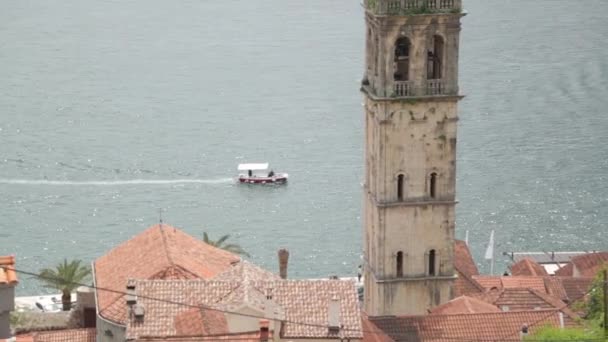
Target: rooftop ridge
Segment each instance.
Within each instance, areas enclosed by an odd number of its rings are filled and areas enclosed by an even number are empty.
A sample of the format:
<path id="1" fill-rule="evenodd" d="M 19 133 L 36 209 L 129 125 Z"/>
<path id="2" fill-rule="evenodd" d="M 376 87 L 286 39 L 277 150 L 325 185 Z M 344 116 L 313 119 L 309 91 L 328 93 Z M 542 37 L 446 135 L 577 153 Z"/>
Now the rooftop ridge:
<path id="1" fill-rule="evenodd" d="M 157 225 L 162 239 L 164 251 L 168 261 L 170 265 L 169 267 L 174 267 L 175 265 L 172 258 L 168 247 L 167 238 L 164 231 L 162 223 L 161 223 Z"/>
<path id="2" fill-rule="evenodd" d="M 547 312 L 559 312 L 560 310 L 556 308 L 552 309 L 544 309 L 540 309 L 534 310 L 506 311 L 494 312 L 472 313 L 443 314 L 423 315 L 413 315 L 391 316 L 390 315 L 384 316 L 374 316 L 369 318 L 375 319 L 378 318 L 415 318 L 436 317 L 440 317 L 469 316 L 467 317 L 478 315 L 482 316 L 493 315 L 518 315 L 530 313 Z"/>

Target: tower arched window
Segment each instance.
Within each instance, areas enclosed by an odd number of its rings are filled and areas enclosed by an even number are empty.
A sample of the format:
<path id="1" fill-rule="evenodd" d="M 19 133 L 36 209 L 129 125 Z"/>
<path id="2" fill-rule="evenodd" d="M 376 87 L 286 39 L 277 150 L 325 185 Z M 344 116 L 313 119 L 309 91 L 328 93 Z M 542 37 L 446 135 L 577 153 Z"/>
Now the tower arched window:
<path id="1" fill-rule="evenodd" d="M 405 37 L 402 37 L 397 40 L 395 44 L 394 59 L 394 81 L 404 81 L 409 80 L 409 63 L 410 47 L 410 43 L 409 39 Z"/>
<path id="2" fill-rule="evenodd" d="M 404 252 L 400 251 L 398 253 L 397 251 L 396 262 L 396 273 L 397 277 L 402 277 L 403 275 L 403 253 Z"/>
<path id="3" fill-rule="evenodd" d="M 397 178 L 397 196 L 398 200 L 403 200 L 404 194 L 404 189 L 405 183 L 404 176 L 403 174 L 399 174 Z"/>
<path id="4" fill-rule="evenodd" d="M 433 249 L 429 251 L 428 258 L 428 273 L 430 276 L 434 276 L 436 273 L 435 264 L 436 266 L 436 251 Z"/>
<path id="5" fill-rule="evenodd" d="M 436 196 L 437 175 L 437 173 L 434 172 L 430 174 L 429 185 L 429 195 L 431 198 L 435 198 Z"/>
<path id="6" fill-rule="evenodd" d="M 374 51 L 373 55 L 374 61 L 373 60 L 374 66 L 374 75 L 377 76 L 378 76 L 379 66 L 379 55 L 380 47 L 379 40 L 377 36 L 375 36 L 373 42 L 374 40 Z"/>
<path id="7" fill-rule="evenodd" d="M 427 52 L 427 79 L 441 79 L 443 75 L 442 74 L 443 60 L 444 45 L 444 41 L 442 37 L 438 35 L 434 35 L 433 40 L 432 46 Z"/>
<path id="8" fill-rule="evenodd" d="M 371 66 L 372 62 L 373 56 L 372 58 L 373 53 L 372 38 L 372 32 L 370 27 L 367 32 L 367 36 L 366 43 L 367 47 L 366 56 L 366 62 L 368 70 L 369 71 L 371 71 L 372 65 Z"/>

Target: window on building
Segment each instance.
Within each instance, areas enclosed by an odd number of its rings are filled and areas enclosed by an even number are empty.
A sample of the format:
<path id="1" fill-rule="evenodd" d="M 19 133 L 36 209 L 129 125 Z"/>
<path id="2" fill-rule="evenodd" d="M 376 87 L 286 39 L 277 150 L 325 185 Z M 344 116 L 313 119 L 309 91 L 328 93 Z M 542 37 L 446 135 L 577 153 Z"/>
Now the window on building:
<path id="1" fill-rule="evenodd" d="M 404 188 L 404 176 L 403 174 L 399 174 L 397 178 L 397 196 L 398 200 L 403 200 Z"/>
<path id="2" fill-rule="evenodd" d="M 436 253 L 434 249 L 433 249 L 429 251 L 428 264 L 428 274 L 432 276 L 434 276 L 436 272 L 435 266 L 436 264 Z"/>
<path id="3" fill-rule="evenodd" d="M 428 50 L 427 55 L 427 79 L 442 79 L 442 62 L 444 47 L 444 41 L 441 36 L 435 35 L 433 38 L 433 43 L 432 48 Z"/>
<path id="4" fill-rule="evenodd" d="M 431 172 L 429 183 L 429 194 L 431 198 L 435 198 L 436 196 L 436 189 L 437 177 L 437 173 L 433 172 L 432 174 Z"/>
<path id="5" fill-rule="evenodd" d="M 395 45 L 394 60 L 395 65 L 394 68 L 394 81 L 404 81 L 409 80 L 409 64 L 410 42 L 408 38 L 402 37 L 397 40 Z"/>
<path id="6" fill-rule="evenodd" d="M 378 76 L 379 66 L 378 58 L 379 59 L 378 51 L 380 51 L 380 46 L 378 36 L 374 37 L 374 51 L 373 55 L 374 59 L 373 64 L 374 62 L 374 75 L 377 76 Z"/>
<path id="7" fill-rule="evenodd" d="M 396 260 L 396 273 L 397 277 L 402 277 L 403 275 L 403 253 L 404 252 L 400 251 L 397 253 Z"/>
<path id="8" fill-rule="evenodd" d="M 366 59 L 367 68 L 371 71 L 372 66 L 371 64 L 373 51 L 372 42 L 372 33 L 371 29 L 368 29 L 367 33 L 366 46 L 367 44 Z"/>

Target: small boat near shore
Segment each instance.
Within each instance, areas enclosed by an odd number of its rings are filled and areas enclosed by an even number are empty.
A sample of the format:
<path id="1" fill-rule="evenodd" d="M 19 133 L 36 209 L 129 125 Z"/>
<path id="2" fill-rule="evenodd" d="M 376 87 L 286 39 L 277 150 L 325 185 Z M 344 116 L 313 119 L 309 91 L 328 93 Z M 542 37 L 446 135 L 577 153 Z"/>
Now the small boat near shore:
<path id="1" fill-rule="evenodd" d="M 240 183 L 259 184 L 276 184 L 274 183 L 282 184 L 286 183 L 288 178 L 288 173 L 276 173 L 270 168 L 268 163 L 245 163 L 238 165 L 238 170 L 239 172 L 238 179 Z"/>

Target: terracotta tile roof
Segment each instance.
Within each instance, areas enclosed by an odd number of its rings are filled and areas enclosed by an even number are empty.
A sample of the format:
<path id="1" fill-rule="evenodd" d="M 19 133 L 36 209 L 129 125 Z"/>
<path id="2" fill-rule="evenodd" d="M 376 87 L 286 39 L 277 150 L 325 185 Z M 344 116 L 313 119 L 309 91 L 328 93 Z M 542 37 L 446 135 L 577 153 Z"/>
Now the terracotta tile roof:
<path id="1" fill-rule="evenodd" d="M 0 256 L 0 284 L 7 284 L 14 285 L 18 283 L 17 274 L 15 270 L 15 256 Z"/>
<path id="2" fill-rule="evenodd" d="M 532 334 L 537 329 L 546 325 L 559 327 L 559 316 L 557 310 L 536 310 L 538 311 L 505 312 L 470 314 L 444 315 L 411 316 L 399 317 L 392 316 L 376 317 L 370 317 L 370 321 L 395 341 L 415 342 L 419 341 L 438 342 L 471 341 L 520 341 L 520 330 L 523 325 L 528 325 Z M 363 342 L 369 342 L 374 341 L 364 339 Z"/>
<path id="3" fill-rule="evenodd" d="M 454 249 L 454 266 L 456 270 L 468 276 L 478 275 L 479 273 L 476 265 L 473 259 L 469 249 L 467 245 L 464 241 L 459 240 L 455 240 Z"/>
<path id="4" fill-rule="evenodd" d="M 512 276 L 547 276 L 548 274 L 544 268 L 539 264 L 533 260 L 529 258 L 524 258 L 510 266 Z"/>
<path id="5" fill-rule="evenodd" d="M 159 341 L 185 342 L 192 341 L 211 341 L 234 342 L 260 342 L 260 334 L 258 330 L 254 332 L 250 332 L 233 334 L 228 334 L 216 336 L 188 336 L 180 337 L 158 338 L 143 338 L 137 340 L 139 341 L 148 341 L 152 342 Z M 272 341 L 273 334 L 269 332 L 269 340 Z"/>
<path id="6" fill-rule="evenodd" d="M 583 299 L 590 289 L 593 282 L 593 278 L 579 278 L 563 277 L 559 277 L 559 279 L 563 288 L 566 293 L 569 302 L 577 301 Z"/>
<path id="7" fill-rule="evenodd" d="M 15 336 L 15 338 L 16 342 L 34 342 L 33 335 L 30 333 L 26 333 L 28 334 L 20 334 Z M 0 341 L 4 342 L 8 342 L 10 340 L 6 340 L 0 339 Z"/>
<path id="8" fill-rule="evenodd" d="M 192 279 L 199 278 L 208 279 L 229 268 L 231 264 L 238 262 L 241 258 L 228 252 L 211 246 L 171 226 L 163 224 L 155 225 L 116 247 L 94 262 L 95 285 L 100 288 L 106 288 L 116 291 L 125 291 L 127 278 L 144 279 Z M 123 325 L 126 321 L 126 306 L 122 294 L 99 290 L 96 292 L 99 312 L 105 318 Z"/>
<path id="9" fill-rule="evenodd" d="M 556 271 L 554 273 L 555 276 L 565 276 L 569 277 L 573 276 L 573 268 L 574 268 L 572 263 L 567 263 L 567 264 L 563 266 Z"/>
<path id="10" fill-rule="evenodd" d="M 477 276 L 473 276 L 472 279 L 473 279 L 479 284 L 486 289 L 490 289 L 494 288 L 501 289 L 502 285 L 501 276 L 490 276 L 481 275 Z"/>
<path id="11" fill-rule="evenodd" d="M 502 289 L 489 291 L 476 297 L 499 308 L 504 311 L 524 311 L 548 309 L 552 310 L 556 309 L 564 313 L 569 320 L 567 321 L 568 325 L 576 325 L 574 321 L 580 318 L 575 312 L 568 308 L 567 304 L 558 298 L 552 296 L 542 291 L 538 291 L 534 289 L 526 288 L 504 288 Z"/>
<path id="12" fill-rule="evenodd" d="M 486 289 L 471 277 L 464 274 L 457 270 L 458 277 L 454 283 L 453 289 L 455 296 L 459 296 L 477 294 L 484 292 Z"/>
<path id="13" fill-rule="evenodd" d="M 126 339 L 148 337 L 166 337 L 186 335 L 207 335 L 212 332 L 206 329 L 210 322 L 204 320 L 211 317 L 214 322 L 221 321 L 211 315 L 206 315 L 203 310 L 195 307 L 205 305 L 212 306 L 241 285 L 235 282 L 223 282 L 196 280 L 185 281 L 175 280 L 144 280 L 135 282 L 138 304 L 143 305 L 145 311 L 143 323 L 131 318 L 127 323 Z M 221 334 L 229 331 L 220 331 Z M 218 332 L 215 328 L 214 333 Z"/>
<path id="14" fill-rule="evenodd" d="M 539 291 L 546 291 L 545 286 L 544 277 L 536 276 L 483 276 L 473 276 L 474 281 L 475 280 L 485 288 L 488 289 L 497 288 L 495 289 L 510 288 L 533 288 Z"/>
<path id="15" fill-rule="evenodd" d="M 460 296 L 446 303 L 436 307 L 431 310 L 429 314 L 457 314 L 474 313 L 497 312 L 502 311 L 497 307 L 487 302 L 480 299 L 475 298 L 466 296 Z"/>
<path id="16" fill-rule="evenodd" d="M 256 281 L 188 280 L 143 280 L 135 282 L 138 303 L 146 309 L 143 322 L 132 319 L 128 320 L 126 337 L 134 339 L 166 337 L 178 337 L 183 334 L 193 335 L 229 334 L 228 328 L 225 324 L 226 317 L 234 314 L 218 312 L 210 308 L 235 312 L 244 309 L 247 313 L 258 312 L 257 316 L 276 317 L 284 322 L 281 335 L 287 338 L 333 338 L 341 336 L 348 338 L 361 338 L 362 335 L 357 293 L 354 282 L 335 280 L 278 280 Z M 331 299 L 335 295 L 340 301 L 340 322 L 344 327 L 337 336 L 330 333 L 328 327 L 328 309 Z M 210 309 L 200 310 L 191 306 L 208 306 Z M 171 302 L 184 303 L 190 306 L 175 304 Z"/>
<path id="17" fill-rule="evenodd" d="M 362 342 L 396 342 L 386 334 L 373 323 L 370 321 L 368 316 L 363 312 L 361 313 L 362 317 L 363 338 Z"/>
<path id="18" fill-rule="evenodd" d="M 33 334 L 33 342 L 96 342 L 96 332 L 95 328 L 86 328 L 84 329 L 72 329 L 52 331 L 39 332 Z"/>
<path id="19" fill-rule="evenodd" d="M 554 308 L 556 308 L 560 311 L 565 314 L 565 324 L 568 326 L 577 326 L 579 321 L 581 317 L 579 315 L 569 308 L 568 304 L 557 298 L 542 292 L 531 289 L 532 292 Z"/>
<path id="20" fill-rule="evenodd" d="M 245 260 L 242 261 L 225 270 L 224 272 L 218 274 L 212 278 L 212 280 L 225 281 L 257 281 L 280 280 L 281 278 L 275 274 L 264 269 L 252 263 Z"/>
<path id="21" fill-rule="evenodd" d="M 285 323 L 282 336 L 292 338 L 307 338 L 311 337 L 326 338 L 341 336 L 345 338 L 362 338 L 359 304 L 355 283 L 351 281 L 331 280 L 286 280 L 277 282 L 273 292 L 273 298 L 285 311 L 285 320 L 293 322 L 303 322 L 322 327 L 316 327 L 291 323 Z M 335 296 L 340 300 L 340 323 L 345 328 L 337 335 L 328 333 L 328 307 L 331 300 Z"/>
<path id="22" fill-rule="evenodd" d="M 503 288 L 532 288 L 541 291 L 545 292 L 546 291 L 543 277 L 527 276 L 506 276 L 501 279 Z"/>
<path id="23" fill-rule="evenodd" d="M 548 294 L 561 300 L 568 303 L 568 297 L 567 293 L 564 288 L 560 277 L 552 276 L 545 276 L 544 280 L 546 291 Z"/>
<path id="24" fill-rule="evenodd" d="M 595 253 L 592 253 L 580 255 L 573 258 L 571 262 L 574 266 L 574 276 L 579 277 L 592 277 L 596 276 L 600 269 L 604 266 L 608 265 L 608 252 L 599 252 Z"/>

